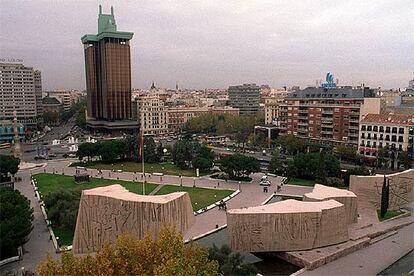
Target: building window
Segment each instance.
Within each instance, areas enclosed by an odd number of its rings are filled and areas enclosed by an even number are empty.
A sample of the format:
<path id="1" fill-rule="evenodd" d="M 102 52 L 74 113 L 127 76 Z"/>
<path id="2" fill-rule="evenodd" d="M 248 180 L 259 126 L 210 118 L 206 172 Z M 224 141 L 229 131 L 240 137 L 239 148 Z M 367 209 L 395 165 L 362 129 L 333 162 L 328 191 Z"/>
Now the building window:
<path id="1" fill-rule="evenodd" d="M 397 127 L 393 127 L 392 129 L 392 133 L 397 133 Z"/>
<path id="2" fill-rule="evenodd" d="M 364 131 L 366 130 L 366 125 L 362 125 L 361 130 Z"/>
<path id="3" fill-rule="evenodd" d="M 377 132 L 378 131 L 378 127 L 376 126 L 374 126 L 373 129 L 373 131 Z"/>
<path id="4" fill-rule="evenodd" d="M 399 136 L 398 138 L 398 142 L 403 142 L 403 136 Z"/>
<path id="5" fill-rule="evenodd" d="M 368 126 L 367 129 L 368 131 L 372 131 L 372 126 Z"/>
<path id="6" fill-rule="evenodd" d="M 386 127 L 386 133 L 390 133 L 390 127 Z"/>
<path id="7" fill-rule="evenodd" d="M 404 128 L 399 128 L 399 134 L 404 134 Z"/>

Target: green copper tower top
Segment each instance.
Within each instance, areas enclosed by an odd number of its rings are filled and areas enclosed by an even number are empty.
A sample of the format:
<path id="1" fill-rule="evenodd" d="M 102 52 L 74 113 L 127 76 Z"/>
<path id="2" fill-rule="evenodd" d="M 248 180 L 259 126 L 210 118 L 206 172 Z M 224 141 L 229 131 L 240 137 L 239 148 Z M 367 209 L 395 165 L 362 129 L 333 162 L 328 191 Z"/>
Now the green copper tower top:
<path id="1" fill-rule="evenodd" d="M 84 35 L 81 39 L 84 44 L 90 43 L 92 42 L 96 42 L 105 38 L 116 38 L 128 40 L 132 39 L 133 33 L 131 32 L 123 32 L 117 31 L 116 21 L 115 20 L 113 7 L 111 6 L 111 14 L 102 14 L 102 5 L 99 5 L 98 26 L 98 35 L 89 35 L 91 34 Z"/>

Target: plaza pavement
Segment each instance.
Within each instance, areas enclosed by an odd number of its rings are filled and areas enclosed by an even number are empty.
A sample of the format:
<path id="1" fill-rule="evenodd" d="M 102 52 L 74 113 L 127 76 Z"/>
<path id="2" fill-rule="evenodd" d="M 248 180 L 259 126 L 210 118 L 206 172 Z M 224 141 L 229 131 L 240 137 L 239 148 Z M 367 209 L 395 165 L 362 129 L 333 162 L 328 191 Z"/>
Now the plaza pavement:
<path id="1" fill-rule="evenodd" d="M 55 251 L 52 241 L 49 240 L 49 235 L 46 224 L 42 215 L 38 201 L 35 197 L 32 185 L 30 183 L 30 175 L 43 172 L 53 173 L 54 170 L 57 174 L 73 175 L 77 172 L 75 167 L 68 167 L 70 161 L 49 161 L 45 167 L 28 170 L 19 171 L 17 175 L 22 177 L 22 181 L 17 183 L 15 187 L 30 200 L 33 208 L 35 217 L 33 222 L 34 228 L 30 236 L 30 240 L 26 243 L 24 247 L 27 252 L 23 255 L 23 260 L 3 266 L 0 271 L 2 275 L 21 271 L 22 267 L 31 271 L 35 271 L 37 264 L 46 258 L 48 254 L 55 258 L 59 256 Z M 276 185 L 280 183 L 282 179 L 277 177 L 269 177 L 272 184 L 268 193 L 263 193 L 263 187 L 259 185 L 260 178 L 264 175 L 262 173 L 252 174 L 253 181 L 251 183 L 243 182 L 239 183 L 237 182 L 212 179 L 206 176 L 197 178 L 195 177 L 182 177 L 165 175 L 161 177 L 152 175 L 147 180 L 147 182 L 159 184 L 182 185 L 192 187 L 194 184 L 199 187 L 218 189 L 225 189 L 242 190 L 239 194 L 227 202 L 227 209 L 255 206 L 259 205 L 271 196 L 276 189 Z M 190 239 L 220 227 L 226 224 L 226 212 L 215 208 L 196 216 L 196 222 L 185 235 L 183 239 Z M 103 170 L 101 175 L 105 178 L 117 179 L 130 181 L 135 180 L 141 181 L 141 173 L 122 172 L 120 173 Z M 313 187 L 308 187 L 285 185 L 280 192 L 284 194 L 301 195 L 311 191 Z M 92 169 L 86 169 L 91 176 L 98 177 L 98 170 Z"/>
<path id="2" fill-rule="evenodd" d="M 399 229 L 397 233 L 388 237 L 369 246 L 348 255 L 326 264 L 312 271 L 305 271 L 299 275 L 303 276 L 342 275 L 352 276 L 357 275 L 376 275 L 382 271 L 412 250 L 414 247 L 414 239 L 413 235 L 414 231 L 414 224 L 411 224 L 403 228 Z M 412 265 L 408 271 L 413 269 L 414 265 Z"/>

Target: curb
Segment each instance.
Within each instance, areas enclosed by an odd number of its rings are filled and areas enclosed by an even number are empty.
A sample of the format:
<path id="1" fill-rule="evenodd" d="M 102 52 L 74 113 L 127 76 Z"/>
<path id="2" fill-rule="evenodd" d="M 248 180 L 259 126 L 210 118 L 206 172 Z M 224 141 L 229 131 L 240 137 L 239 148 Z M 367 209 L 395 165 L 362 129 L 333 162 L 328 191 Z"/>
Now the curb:
<path id="1" fill-rule="evenodd" d="M 199 215 L 212 209 L 216 207 L 217 207 L 221 200 L 218 201 L 206 207 L 195 212 L 194 213 L 195 216 Z M 230 195 L 222 199 L 224 203 L 225 202 L 226 202 L 233 198 L 241 192 L 240 190 L 236 190 Z"/>

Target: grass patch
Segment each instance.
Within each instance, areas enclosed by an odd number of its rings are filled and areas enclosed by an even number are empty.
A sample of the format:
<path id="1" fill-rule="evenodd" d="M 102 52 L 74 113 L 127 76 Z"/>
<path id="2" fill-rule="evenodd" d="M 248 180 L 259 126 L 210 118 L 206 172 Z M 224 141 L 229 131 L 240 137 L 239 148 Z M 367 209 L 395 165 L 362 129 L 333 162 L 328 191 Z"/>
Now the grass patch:
<path id="1" fill-rule="evenodd" d="M 118 180 L 94 178 L 90 178 L 91 181 L 87 183 L 76 184 L 73 176 L 69 176 L 45 173 L 40 173 L 33 176 L 37 183 L 38 190 L 42 198 L 53 192 L 61 190 L 83 190 L 115 184 L 120 184 L 131 192 L 138 194 L 142 194 L 142 182 L 134 182 Z M 232 194 L 235 191 L 229 190 L 214 189 L 169 185 L 164 185 L 157 193 L 157 195 L 169 194 L 169 193 L 181 191 L 188 192 L 191 200 L 194 212 L 208 206 L 215 202 L 220 200 Z M 54 227 L 54 232 L 57 237 L 59 237 L 59 246 L 65 246 L 72 245 L 74 231 L 66 228 L 62 228 Z M 146 183 L 146 194 L 148 194 L 158 186 L 156 184 Z"/>
<path id="2" fill-rule="evenodd" d="M 305 186 L 309 186 L 313 187 L 315 184 L 315 180 L 302 179 L 298 178 L 290 178 L 287 184 L 292 185 Z"/>
<path id="3" fill-rule="evenodd" d="M 130 172 L 142 172 L 142 164 L 137 162 L 129 161 L 122 162 L 118 162 L 111 164 L 99 162 L 81 163 L 80 162 L 74 163 L 70 166 L 79 166 L 91 168 L 95 169 L 108 170 L 120 170 Z M 163 173 L 167 175 L 177 175 L 187 176 L 191 177 L 196 176 L 195 169 L 187 169 L 183 170 L 171 162 L 165 162 L 161 163 L 145 163 L 145 173 Z M 206 175 L 210 173 L 204 173 L 200 172 L 200 175 Z"/>
<path id="4" fill-rule="evenodd" d="M 56 237 L 59 237 L 58 243 L 59 245 L 59 247 L 72 245 L 74 235 L 74 231 L 64 228 L 54 228 L 53 230 Z"/>
<path id="5" fill-rule="evenodd" d="M 43 196 L 47 195 L 48 193 L 66 189 L 69 190 L 82 190 L 111 185 L 114 184 L 120 184 L 131 192 L 138 194 L 142 194 L 142 182 L 135 182 L 119 180 L 108 179 L 104 179 L 91 177 L 90 182 L 79 184 L 76 183 L 73 176 L 59 175 L 57 174 L 41 173 L 33 176 L 37 183 L 36 185 L 38 188 L 39 193 Z M 156 188 L 157 184 L 146 183 L 145 187 L 146 195 Z"/>
<path id="6" fill-rule="evenodd" d="M 164 185 L 157 193 L 157 195 L 161 195 L 168 194 L 174 192 L 188 192 L 191 199 L 193 210 L 197 211 L 210 205 L 232 194 L 235 191 L 231 190 L 211 189 L 195 187 L 178 186 L 172 185 Z"/>
<path id="7" fill-rule="evenodd" d="M 402 214 L 403 212 L 396 210 L 389 210 L 385 213 L 384 217 L 381 217 L 380 214 L 381 211 L 379 210 L 377 210 L 377 214 L 380 221 L 384 221 L 397 216 Z"/>

